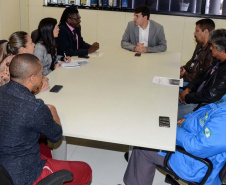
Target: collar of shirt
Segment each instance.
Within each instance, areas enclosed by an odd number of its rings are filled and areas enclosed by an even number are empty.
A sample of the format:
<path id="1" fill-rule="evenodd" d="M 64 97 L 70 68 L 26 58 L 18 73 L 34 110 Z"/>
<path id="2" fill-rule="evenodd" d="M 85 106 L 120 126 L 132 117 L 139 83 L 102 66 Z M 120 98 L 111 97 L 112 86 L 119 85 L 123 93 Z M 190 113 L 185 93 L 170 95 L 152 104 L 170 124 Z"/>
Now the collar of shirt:
<path id="1" fill-rule="evenodd" d="M 9 80 L 11 81 L 7 84 L 3 86 L 2 85 L 2 90 L 6 93 L 10 94 L 21 99 L 32 101 L 35 101 L 36 98 L 35 97 L 30 91 L 28 88 L 18 83 L 11 80 Z"/>
<path id="2" fill-rule="evenodd" d="M 148 47 L 148 43 L 149 31 L 150 25 L 148 20 L 148 24 L 146 28 L 144 29 L 143 29 L 139 26 L 138 25 L 139 29 L 139 43 L 144 43 L 144 46 L 147 47 Z"/>
<path id="3" fill-rule="evenodd" d="M 73 32 L 75 28 L 74 28 L 68 24 L 66 22 L 66 24 L 71 31 L 74 36 L 74 32 Z"/>
<path id="4" fill-rule="evenodd" d="M 212 44 L 208 42 L 203 48 L 203 52 L 204 51 L 210 48 Z"/>

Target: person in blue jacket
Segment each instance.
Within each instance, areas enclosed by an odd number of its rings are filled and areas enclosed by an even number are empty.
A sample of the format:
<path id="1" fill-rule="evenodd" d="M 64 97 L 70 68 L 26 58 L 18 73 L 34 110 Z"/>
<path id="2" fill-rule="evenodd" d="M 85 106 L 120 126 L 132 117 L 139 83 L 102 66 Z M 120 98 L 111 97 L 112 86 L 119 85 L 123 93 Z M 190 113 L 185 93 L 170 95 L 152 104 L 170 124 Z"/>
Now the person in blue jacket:
<path id="1" fill-rule="evenodd" d="M 219 173 L 226 161 L 226 94 L 224 94 L 222 98 L 216 102 L 202 107 L 192 113 L 188 114 L 178 121 L 176 141 L 176 145 L 183 147 L 188 153 L 201 158 L 208 158 L 213 164 L 213 170 L 205 184 L 208 185 L 222 185 L 219 177 Z M 124 176 L 124 181 L 126 185 L 152 185 L 155 173 L 156 165 L 163 165 L 164 159 L 166 153 L 155 150 L 143 148 L 135 147 L 130 158 L 127 169 Z M 176 174 L 183 179 L 194 182 L 201 182 L 207 170 L 207 166 L 204 164 L 186 155 L 177 151 L 169 158 L 169 165 Z M 226 55 L 225 51 L 221 46 L 226 47 L 226 29 L 221 29 L 213 32 L 210 40 L 212 45 L 211 48 L 213 56 L 224 63 L 226 62 Z"/>
<path id="2" fill-rule="evenodd" d="M 226 161 L 226 98 L 225 94 L 222 99 L 217 102 L 207 105 L 190 114 L 187 115 L 182 119 L 178 121 L 176 141 L 176 144 L 183 147 L 188 152 L 200 158 L 208 158 L 213 164 L 213 170 L 206 183 L 206 185 L 222 185 L 219 177 L 219 173 Z M 156 165 L 163 165 L 165 153 L 150 149 L 134 147 L 124 178 L 125 185 L 151 185 L 154 177 Z M 169 159 L 169 165 L 176 174 L 183 179 L 194 182 L 200 182 L 204 176 L 207 170 L 206 165 L 188 156 L 176 151 Z"/>

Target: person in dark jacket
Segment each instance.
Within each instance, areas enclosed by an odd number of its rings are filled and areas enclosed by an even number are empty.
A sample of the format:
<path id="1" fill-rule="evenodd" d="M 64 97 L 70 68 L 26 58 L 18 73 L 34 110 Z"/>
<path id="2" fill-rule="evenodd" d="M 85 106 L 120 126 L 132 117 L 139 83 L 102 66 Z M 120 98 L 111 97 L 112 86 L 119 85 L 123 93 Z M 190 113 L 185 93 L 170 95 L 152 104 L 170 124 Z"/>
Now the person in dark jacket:
<path id="1" fill-rule="evenodd" d="M 58 55 L 75 56 L 85 56 L 89 54 L 94 52 L 99 49 L 99 43 L 96 42 L 91 45 L 85 42 L 82 37 L 81 34 L 81 28 L 80 24 L 81 22 L 81 18 L 79 13 L 76 7 L 72 6 L 67 8 L 66 8 L 63 13 L 60 21 L 59 28 L 60 29 L 58 37 L 56 41 L 58 45 L 57 51 Z"/>
<path id="2" fill-rule="evenodd" d="M 214 31 L 210 35 L 210 40 L 209 40 L 212 45 L 210 49 L 212 50 L 212 55 L 216 60 L 210 68 L 200 77 L 198 77 L 193 80 L 187 85 L 185 90 L 180 92 L 179 97 L 180 102 L 178 110 L 178 118 L 180 119 L 185 115 L 192 112 L 194 108 L 198 108 L 202 106 L 207 104 L 212 103 L 220 99 L 226 92 L 226 29 L 219 29 Z"/>
<path id="3" fill-rule="evenodd" d="M 59 141 L 62 137 L 63 130 L 62 129 L 61 122 L 56 109 L 53 105 L 46 104 L 40 99 L 36 99 L 32 92 L 36 90 L 39 87 L 42 80 L 42 65 L 38 58 L 31 54 L 23 53 L 15 56 L 12 60 L 9 67 L 10 75 L 10 82 L 0 87 L 0 138 L 0 163 L 8 172 L 12 179 L 14 185 L 35 185 L 44 178 L 57 171 L 64 169 L 71 171 L 73 174 L 73 181 L 67 183 L 67 185 L 86 185 L 90 183 L 92 176 L 92 170 L 87 163 L 78 161 L 65 161 L 55 160 L 47 157 L 43 158 L 38 142 L 41 133 L 43 135 L 50 141 L 54 143 Z M 4 184 L 4 182 L 0 182 L 0 184 Z"/>
<path id="4" fill-rule="evenodd" d="M 196 76 L 201 76 L 211 65 L 213 61 L 212 53 L 210 47 L 211 47 L 211 43 L 209 43 L 209 38 L 210 32 L 214 30 L 215 28 L 215 23 L 210 19 L 202 19 L 198 21 L 197 20 L 194 35 L 195 38 L 197 43 L 195 50 L 191 59 L 183 66 L 181 66 L 180 78 L 183 78 L 184 82 L 189 82 L 193 80 Z"/>

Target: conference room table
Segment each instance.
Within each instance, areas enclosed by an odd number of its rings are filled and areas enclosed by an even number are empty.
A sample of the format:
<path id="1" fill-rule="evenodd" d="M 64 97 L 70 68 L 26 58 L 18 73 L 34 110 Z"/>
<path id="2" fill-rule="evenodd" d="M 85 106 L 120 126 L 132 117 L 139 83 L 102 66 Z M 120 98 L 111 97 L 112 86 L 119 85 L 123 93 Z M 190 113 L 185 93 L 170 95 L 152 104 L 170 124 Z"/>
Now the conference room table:
<path id="1" fill-rule="evenodd" d="M 43 99 L 46 104 L 51 104 L 55 106 L 61 120 L 63 131 L 63 136 L 67 136 L 85 139 L 136 146 L 144 147 L 163 150 L 175 151 L 178 102 L 178 96 L 179 86 L 169 86 L 152 83 L 153 77 L 156 76 L 179 79 L 181 53 L 177 52 L 145 53 L 138 57 L 134 56 L 134 52 L 125 50 L 120 48 L 101 48 L 99 52 L 105 53 L 102 57 L 91 57 L 85 60 L 89 60 L 89 64 L 76 68 L 65 68 L 59 67 L 48 75 L 50 87 L 57 85 L 63 85 L 63 88 L 57 93 L 53 93 L 48 91 L 39 93 L 36 97 Z M 159 126 L 159 116 L 166 116 L 170 118 L 170 127 L 168 128 Z M 73 59 L 83 60 L 82 58 L 73 57 Z"/>

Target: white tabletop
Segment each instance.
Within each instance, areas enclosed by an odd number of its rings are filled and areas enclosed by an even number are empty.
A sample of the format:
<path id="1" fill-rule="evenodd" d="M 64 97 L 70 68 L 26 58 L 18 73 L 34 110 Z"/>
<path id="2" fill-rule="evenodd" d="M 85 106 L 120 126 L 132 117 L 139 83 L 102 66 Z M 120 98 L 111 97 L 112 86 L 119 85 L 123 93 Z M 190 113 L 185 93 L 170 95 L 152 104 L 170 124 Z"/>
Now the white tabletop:
<path id="1" fill-rule="evenodd" d="M 49 75 L 50 86 L 59 85 L 64 85 L 59 93 L 43 92 L 37 95 L 37 98 L 42 98 L 46 104 L 51 104 L 56 107 L 62 123 L 64 136 L 68 136 L 94 140 L 158 149 L 174 151 L 175 150 L 178 97 L 178 87 L 174 86 L 165 86 L 152 83 L 153 76 L 158 76 L 174 78 L 179 78 L 180 61 L 181 53 L 169 52 L 153 54 L 142 54 L 140 58 L 133 55 L 136 53 L 118 48 L 110 49 L 101 49 L 100 52 L 104 52 L 104 56 L 99 58 L 88 58 L 89 64 L 78 68 L 65 69 L 60 67 Z M 159 127 L 159 116 L 166 116 L 170 117 L 170 128 Z"/>

